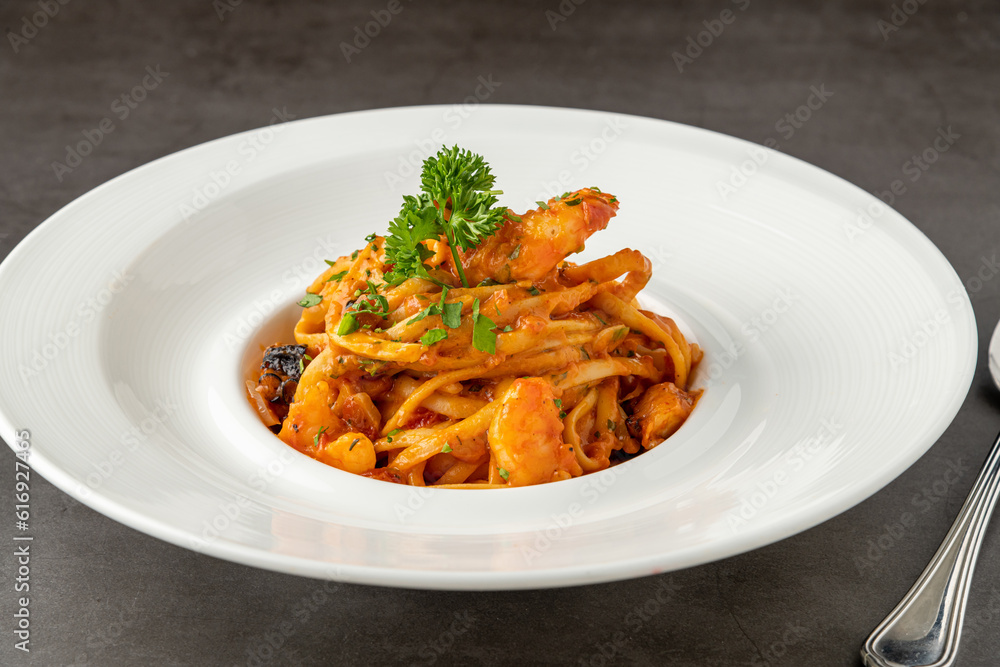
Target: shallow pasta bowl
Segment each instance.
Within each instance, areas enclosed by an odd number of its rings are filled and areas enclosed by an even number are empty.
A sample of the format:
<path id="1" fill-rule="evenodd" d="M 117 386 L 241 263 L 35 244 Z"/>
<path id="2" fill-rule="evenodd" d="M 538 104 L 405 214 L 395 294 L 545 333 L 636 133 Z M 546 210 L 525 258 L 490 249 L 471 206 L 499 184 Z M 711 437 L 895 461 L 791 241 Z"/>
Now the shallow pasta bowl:
<path id="1" fill-rule="evenodd" d="M 374 584 L 427 588 L 492 589 L 560 586 L 633 577 L 699 564 L 762 546 L 814 526 L 865 499 L 900 474 L 931 446 L 957 413 L 972 380 L 977 346 L 974 316 L 962 284 L 940 252 L 911 223 L 861 190 L 809 164 L 733 138 L 674 123 L 616 114 L 535 107 L 482 106 L 458 125 L 447 107 L 419 107 L 353 113 L 288 123 L 221 139 L 171 155 L 110 181 L 60 210 L 25 239 L 0 266 L 0 435 L 14 446 L 16 431 L 30 430 L 30 464 L 60 489 L 118 521 L 170 542 L 230 560 L 294 574 Z M 536 487 L 485 491 L 413 489 L 353 476 L 295 453 L 263 427 L 244 395 L 243 378 L 261 343 L 289 340 L 303 290 L 331 259 L 350 252 L 397 213 L 402 194 L 416 190 L 420 161 L 445 143 L 460 143 L 490 160 L 506 205 L 520 211 L 563 191 L 595 185 L 618 196 L 622 208 L 607 230 L 590 238 L 581 262 L 631 246 L 650 256 L 655 274 L 640 298 L 649 309 L 671 315 L 706 354 L 694 380 L 705 392 L 687 423 L 662 446 L 603 473 Z M 757 170 L 741 180 L 731 178 L 752 153 Z"/>

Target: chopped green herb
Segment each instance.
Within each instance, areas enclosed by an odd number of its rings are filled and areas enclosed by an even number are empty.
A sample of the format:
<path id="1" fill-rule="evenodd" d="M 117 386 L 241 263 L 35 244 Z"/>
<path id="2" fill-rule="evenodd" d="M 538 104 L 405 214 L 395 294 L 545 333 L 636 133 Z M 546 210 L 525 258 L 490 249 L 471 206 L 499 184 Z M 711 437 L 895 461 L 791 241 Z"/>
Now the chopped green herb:
<path id="1" fill-rule="evenodd" d="M 384 319 L 388 318 L 389 310 L 389 305 L 386 297 L 378 293 L 379 286 L 376 286 L 372 281 L 366 280 L 367 288 L 363 298 L 356 301 L 347 309 L 353 312 L 364 313 L 376 315 Z M 362 294 L 360 290 L 355 290 L 355 296 L 359 296 Z"/>
<path id="2" fill-rule="evenodd" d="M 449 453 L 453 451 L 453 450 L 450 445 L 451 444 L 446 443 L 441 450 L 441 453 Z"/>
<path id="3" fill-rule="evenodd" d="M 613 420 L 609 419 L 607 421 L 607 427 L 609 432 L 614 432 L 616 428 L 615 422 Z"/>
<path id="4" fill-rule="evenodd" d="M 605 320 L 595 313 L 593 313 L 594 315 L 602 325 L 607 326 L 607 322 Z"/>
<path id="5" fill-rule="evenodd" d="M 352 260 L 356 260 L 359 254 L 359 252 L 360 251 L 356 250 L 352 253 L 351 258 Z"/>
<path id="6" fill-rule="evenodd" d="M 354 440 L 349 447 L 349 451 L 353 450 L 354 447 L 360 442 L 360 438 L 359 438 L 354 439 Z"/>
<path id="7" fill-rule="evenodd" d="M 341 281 L 347 274 L 349 271 L 345 270 L 332 275 L 324 282 Z"/>
<path id="8" fill-rule="evenodd" d="M 312 307 L 317 305 L 321 302 L 323 298 L 321 295 L 307 292 L 306 296 L 296 304 L 304 308 Z"/>
<path id="9" fill-rule="evenodd" d="M 497 335 L 494 330 L 496 326 L 492 320 L 484 315 L 480 315 L 480 304 L 479 299 L 475 299 L 473 303 L 473 347 L 477 350 L 492 355 L 496 353 L 496 343 Z"/>
<path id="10" fill-rule="evenodd" d="M 579 205 L 582 201 L 582 199 L 578 198 L 573 198 L 575 199 L 565 200 L 564 204 L 565 203 L 569 206 L 574 206 Z"/>
<path id="11" fill-rule="evenodd" d="M 314 436 L 314 446 L 319 446 L 320 437 L 324 432 L 328 430 L 328 427 L 322 426 L 319 430 Z"/>
<path id="12" fill-rule="evenodd" d="M 451 329 L 457 329 L 461 324 L 462 302 L 446 303 L 442 308 L 442 320 L 445 326 Z"/>
<path id="13" fill-rule="evenodd" d="M 542 201 L 536 201 L 536 204 L 543 210 L 550 210 L 550 208 L 546 202 Z"/>
<path id="14" fill-rule="evenodd" d="M 498 471 L 499 474 L 506 482 L 509 478 L 509 472 L 504 468 L 499 466 Z"/>
<path id="15" fill-rule="evenodd" d="M 300 375 L 304 372 L 304 367 L 305 369 L 304 363 L 302 358 L 300 358 L 298 362 Z"/>
<path id="16" fill-rule="evenodd" d="M 619 327 L 615 332 L 613 339 L 614 342 L 617 342 L 621 340 L 627 335 L 628 331 L 628 327 Z"/>
<path id="17" fill-rule="evenodd" d="M 586 360 L 590 360 L 591 358 L 590 356 L 584 347 L 579 348 L 583 356 Z"/>
<path id="18" fill-rule="evenodd" d="M 393 441 L 394 436 L 401 432 L 402 429 L 394 429 L 387 434 L 387 442 L 392 443 Z"/>
<path id="19" fill-rule="evenodd" d="M 439 310 L 437 304 L 432 304 L 432 305 L 416 314 L 410 322 L 410 323 L 414 323 L 420 321 L 430 315 L 434 315 L 439 314 Z"/>
<path id="20" fill-rule="evenodd" d="M 507 332 L 511 332 L 513 329 L 511 325 L 506 325 L 502 330 L 502 332 L 506 333 Z"/>
<path id="21" fill-rule="evenodd" d="M 420 341 L 424 346 L 429 346 L 448 338 L 447 332 L 443 329 L 432 329 L 429 330 L 421 336 Z"/>
<path id="22" fill-rule="evenodd" d="M 521 250 L 521 246 L 520 244 L 509 254 L 508 259 L 513 260 L 517 259 L 519 256 Z"/>
<path id="23" fill-rule="evenodd" d="M 557 408 L 561 408 L 562 407 L 562 403 L 561 399 L 554 399 L 554 403 Z"/>
<path id="24" fill-rule="evenodd" d="M 560 411 L 559 414 L 559 418 L 561 419 L 565 419 L 565 418 L 567 415 L 568 414 L 564 411 Z"/>
<path id="25" fill-rule="evenodd" d="M 479 283 L 478 287 L 490 286 L 494 286 L 500 284 L 492 278 L 487 278 Z"/>
<path id="26" fill-rule="evenodd" d="M 375 241 L 376 237 L 377 239 L 377 234 L 373 232 L 374 233 L 372 233 L 365 237 L 365 241 L 370 243 Z"/>
<path id="27" fill-rule="evenodd" d="M 528 291 L 532 296 L 536 296 L 540 294 L 541 293 L 539 289 L 533 285 L 528 289 Z"/>
<path id="28" fill-rule="evenodd" d="M 346 336 L 358 330 L 359 324 L 353 314 L 349 313 L 345 313 L 339 323 L 336 335 L 341 336 Z"/>

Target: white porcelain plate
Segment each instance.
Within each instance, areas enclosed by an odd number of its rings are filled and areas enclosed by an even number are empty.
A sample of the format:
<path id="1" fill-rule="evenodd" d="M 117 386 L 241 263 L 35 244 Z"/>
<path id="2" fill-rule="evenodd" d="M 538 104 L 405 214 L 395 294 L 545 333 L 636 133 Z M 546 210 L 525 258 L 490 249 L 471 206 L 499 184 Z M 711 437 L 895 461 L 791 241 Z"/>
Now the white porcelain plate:
<path id="1" fill-rule="evenodd" d="M 483 106 L 471 111 L 442 107 L 401 108 L 314 118 L 232 136 L 179 152 L 123 175 L 69 204 L 27 237 L 0 266 L 0 435 L 13 446 L 28 439 L 32 467 L 68 494 L 126 525 L 182 546 L 250 565 L 313 577 L 417 588 L 484 589 L 551 587 L 635 577 L 703 563 L 765 545 L 813 526 L 867 498 L 900 474 L 933 444 L 959 410 L 973 376 L 978 346 L 973 312 L 961 282 L 940 252 L 910 223 L 863 191 L 811 165 L 731 137 L 663 121 L 598 112 L 514 106 Z M 519 211 L 566 190 L 595 185 L 620 197 L 620 214 L 587 244 L 585 260 L 633 246 L 651 257 L 655 275 L 642 297 L 650 307 L 674 316 L 707 353 L 696 379 L 706 391 L 688 422 L 667 443 L 611 471 L 538 487 L 485 491 L 415 489 L 349 475 L 293 452 L 261 425 L 244 397 L 242 379 L 261 342 L 289 341 L 304 287 L 326 266 L 321 260 L 349 253 L 398 212 L 402 194 L 418 190 L 418 164 L 443 143 L 457 143 L 484 155 L 493 166 L 504 203 Z"/>

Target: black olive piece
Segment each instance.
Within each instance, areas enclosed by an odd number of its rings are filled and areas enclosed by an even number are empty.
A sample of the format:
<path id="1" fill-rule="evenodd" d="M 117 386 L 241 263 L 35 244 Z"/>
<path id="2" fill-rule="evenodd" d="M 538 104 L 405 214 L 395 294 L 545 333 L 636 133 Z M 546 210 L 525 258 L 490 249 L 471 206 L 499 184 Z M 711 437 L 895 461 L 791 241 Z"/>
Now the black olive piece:
<path id="1" fill-rule="evenodd" d="M 287 345 L 283 346 L 273 346 L 266 349 L 264 353 L 260 369 L 272 369 L 288 377 L 298 381 L 301 375 L 301 366 L 304 366 L 304 359 L 307 349 L 306 345 Z"/>

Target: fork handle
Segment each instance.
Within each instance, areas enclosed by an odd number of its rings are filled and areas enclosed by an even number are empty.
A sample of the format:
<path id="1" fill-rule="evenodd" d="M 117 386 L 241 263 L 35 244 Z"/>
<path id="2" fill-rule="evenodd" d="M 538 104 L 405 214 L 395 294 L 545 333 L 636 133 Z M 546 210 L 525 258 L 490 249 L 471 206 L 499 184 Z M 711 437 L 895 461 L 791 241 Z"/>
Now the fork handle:
<path id="1" fill-rule="evenodd" d="M 935 555 L 914 585 L 895 608 L 871 634 L 861 649 L 861 657 L 867 667 L 948 667 L 954 663 L 962 628 L 962 624 L 978 551 L 1000 490 L 1000 437 L 999 435 L 980 474 L 961 511 Z"/>

